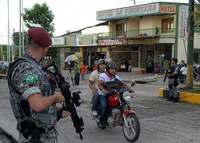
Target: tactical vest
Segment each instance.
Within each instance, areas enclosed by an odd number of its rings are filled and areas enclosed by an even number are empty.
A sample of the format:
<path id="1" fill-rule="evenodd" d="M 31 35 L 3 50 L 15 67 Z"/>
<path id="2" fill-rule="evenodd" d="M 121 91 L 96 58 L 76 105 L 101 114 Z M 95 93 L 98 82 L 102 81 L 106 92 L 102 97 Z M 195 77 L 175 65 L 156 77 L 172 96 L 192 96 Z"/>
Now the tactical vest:
<path id="1" fill-rule="evenodd" d="M 177 65 L 174 65 L 170 67 L 168 71 L 168 74 L 170 74 L 174 73 L 175 70 Z M 178 76 L 178 72 L 176 75 L 168 77 L 169 78 L 171 79 L 179 77 Z"/>
<path id="2" fill-rule="evenodd" d="M 37 65 L 39 64 L 28 56 L 24 57 L 26 56 L 20 58 L 16 61 L 9 67 L 8 76 L 8 85 L 10 89 L 10 101 L 13 112 L 15 116 L 18 121 L 18 125 L 20 126 L 22 122 L 26 121 L 30 122 L 28 121 L 34 122 L 37 127 L 44 129 L 45 133 L 46 133 L 55 126 L 55 125 L 57 121 L 57 110 L 56 105 L 55 103 L 50 106 L 46 109 L 42 111 L 38 112 L 35 111 L 30 108 L 28 101 L 22 100 L 21 97 L 22 93 L 21 93 L 15 89 L 12 82 L 13 82 L 11 78 L 13 70 L 21 63 L 25 61 L 30 63 L 31 64 L 35 67 L 37 71 L 39 71 L 38 75 L 39 83 L 39 89 L 41 90 L 42 94 L 42 96 L 50 96 L 52 95 L 52 91 L 48 79 L 46 72 L 42 70 L 41 66 Z"/>

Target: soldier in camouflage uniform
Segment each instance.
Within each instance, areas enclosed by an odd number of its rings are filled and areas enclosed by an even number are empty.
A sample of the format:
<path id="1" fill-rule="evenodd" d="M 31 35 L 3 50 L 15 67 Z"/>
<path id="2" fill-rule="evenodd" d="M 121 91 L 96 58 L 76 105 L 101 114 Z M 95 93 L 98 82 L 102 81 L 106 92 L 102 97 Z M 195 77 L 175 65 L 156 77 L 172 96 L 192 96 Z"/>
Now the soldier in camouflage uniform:
<path id="1" fill-rule="evenodd" d="M 173 103 L 178 102 L 178 95 L 177 88 L 176 88 L 178 85 L 178 78 L 179 70 L 180 70 L 178 65 L 177 62 L 178 61 L 177 58 L 172 58 L 171 61 L 171 66 L 168 70 L 167 72 L 168 72 L 167 76 L 168 78 L 169 94 L 169 99 L 166 101 L 172 101 L 175 102 Z"/>
<path id="2" fill-rule="evenodd" d="M 60 92 L 54 93 L 51 88 L 47 74 L 42 68 L 42 60 L 45 56 L 52 42 L 48 32 L 41 28 L 30 28 L 28 31 L 29 41 L 27 51 L 22 57 L 17 60 L 9 67 L 8 76 L 8 83 L 10 90 L 11 97 L 10 98 L 11 104 L 14 114 L 18 121 L 19 141 L 21 143 L 29 142 L 36 143 L 55 143 L 57 136 L 57 130 L 56 132 L 55 127 L 57 120 L 57 108 L 56 103 L 60 103 L 64 101 L 64 97 Z M 62 111 L 61 114 L 63 118 L 68 117 L 70 113 L 66 111 Z"/>

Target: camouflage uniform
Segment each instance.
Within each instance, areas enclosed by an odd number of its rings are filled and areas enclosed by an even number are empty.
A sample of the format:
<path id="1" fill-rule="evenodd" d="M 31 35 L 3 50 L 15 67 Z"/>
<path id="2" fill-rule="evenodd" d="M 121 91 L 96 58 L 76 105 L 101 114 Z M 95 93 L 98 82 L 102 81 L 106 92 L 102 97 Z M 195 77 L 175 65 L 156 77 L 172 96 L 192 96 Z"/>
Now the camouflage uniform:
<path id="1" fill-rule="evenodd" d="M 179 72 L 179 66 L 176 64 L 172 66 L 171 67 L 168 71 L 168 73 L 171 73 L 169 74 L 173 73 L 177 74 L 176 75 L 172 77 L 169 77 L 168 80 L 169 92 L 169 96 L 172 97 L 178 97 L 178 95 L 177 88 L 176 88 L 178 84 L 178 80 L 177 82 L 178 77 L 177 76 L 179 75 L 177 75 Z"/>
<path id="2" fill-rule="evenodd" d="M 44 96 L 49 96 L 53 94 L 53 91 L 51 90 L 49 80 L 46 72 L 42 70 L 42 68 L 41 63 L 36 62 L 36 61 L 32 56 L 31 54 L 27 53 L 26 52 L 25 57 L 28 57 L 29 60 L 25 60 L 15 64 L 16 66 L 12 72 L 11 70 L 11 81 L 14 89 L 22 93 L 22 95 L 18 96 L 21 98 L 18 100 L 25 100 L 27 101 L 29 97 L 33 94 L 37 93 L 41 93 L 43 97 Z M 39 127 L 45 130 L 47 131 L 45 133 L 41 133 L 40 137 L 40 141 L 43 143 L 54 143 L 57 137 L 57 132 L 54 127 L 57 121 L 57 111 L 56 104 L 54 103 L 46 109 L 42 111 L 38 112 L 35 111 L 30 108 L 30 116 L 33 120 L 37 127 Z M 32 139 L 30 135 L 29 138 L 25 139 L 20 131 L 19 136 L 19 142 L 22 143 L 28 142 Z M 51 126 L 51 130 L 47 130 L 50 128 Z"/>

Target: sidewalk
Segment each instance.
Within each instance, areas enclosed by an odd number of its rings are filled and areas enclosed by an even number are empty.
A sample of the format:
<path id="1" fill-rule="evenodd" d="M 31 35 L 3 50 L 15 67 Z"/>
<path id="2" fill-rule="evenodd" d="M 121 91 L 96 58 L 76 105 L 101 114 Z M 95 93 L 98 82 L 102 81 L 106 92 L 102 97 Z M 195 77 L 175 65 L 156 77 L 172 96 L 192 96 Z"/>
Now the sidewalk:
<path id="1" fill-rule="evenodd" d="M 123 81 L 127 82 L 138 81 L 152 81 L 156 79 L 156 78 L 161 76 L 163 75 L 158 75 L 154 73 L 150 73 L 142 74 L 138 72 L 117 72 L 117 73 Z M 61 71 L 63 76 L 66 78 L 70 76 L 69 73 L 69 71 L 67 70 L 63 70 Z M 90 74 L 92 73 L 90 72 L 86 74 L 85 78 L 88 79 Z M 73 73 L 72 76 L 74 76 Z"/>

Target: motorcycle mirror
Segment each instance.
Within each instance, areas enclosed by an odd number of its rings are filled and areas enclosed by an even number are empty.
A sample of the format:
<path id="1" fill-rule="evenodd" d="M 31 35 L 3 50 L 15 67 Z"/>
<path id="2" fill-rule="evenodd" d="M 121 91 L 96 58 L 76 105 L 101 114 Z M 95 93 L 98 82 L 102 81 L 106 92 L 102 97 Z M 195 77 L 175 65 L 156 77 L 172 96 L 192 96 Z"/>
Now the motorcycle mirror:
<path id="1" fill-rule="evenodd" d="M 135 81 L 131 83 L 131 87 L 135 86 Z"/>

